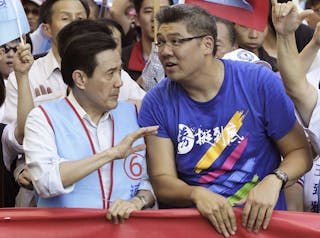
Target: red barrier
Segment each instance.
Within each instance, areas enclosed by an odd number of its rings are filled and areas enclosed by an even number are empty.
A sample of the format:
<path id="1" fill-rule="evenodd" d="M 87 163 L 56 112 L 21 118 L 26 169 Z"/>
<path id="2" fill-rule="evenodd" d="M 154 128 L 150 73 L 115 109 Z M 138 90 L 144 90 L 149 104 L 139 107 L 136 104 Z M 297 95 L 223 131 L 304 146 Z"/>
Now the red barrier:
<path id="1" fill-rule="evenodd" d="M 117 225 L 112 224 L 105 220 L 105 211 L 100 209 L 46 209 L 38 208 L 10 209 L 4 208 L 0 210 L 0 238 L 61 238 L 82 238 L 86 237 L 103 238 L 174 238 L 196 238 L 221 237 L 205 219 L 194 209 L 177 209 L 150 211 L 144 211 L 134 212 L 126 223 Z M 320 214 L 291 212 L 275 211 L 269 226 L 268 230 L 261 230 L 258 235 L 246 232 L 241 226 L 241 209 L 235 209 L 237 220 L 238 230 L 236 235 L 231 237 L 264 237 L 312 238 L 320 238 Z"/>

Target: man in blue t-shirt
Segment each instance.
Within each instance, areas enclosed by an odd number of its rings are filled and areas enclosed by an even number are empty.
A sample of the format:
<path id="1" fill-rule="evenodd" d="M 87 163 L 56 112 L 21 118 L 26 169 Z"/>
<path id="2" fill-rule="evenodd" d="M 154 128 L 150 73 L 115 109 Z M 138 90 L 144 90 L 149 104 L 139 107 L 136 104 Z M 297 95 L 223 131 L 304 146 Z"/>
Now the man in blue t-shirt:
<path id="1" fill-rule="evenodd" d="M 271 71 L 265 67 L 249 63 L 226 60 L 219 60 L 214 57 L 216 50 L 216 26 L 214 18 L 203 9 L 190 5 L 178 5 L 160 10 L 158 17 L 159 24 L 158 39 L 159 56 L 168 78 L 164 79 L 144 97 L 139 116 L 140 126 L 160 125 L 158 135 L 146 137 L 149 158 L 148 163 L 151 177 L 156 194 L 160 202 L 172 206 L 186 207 L 195 206 L 203 216 L 209 219 L 217 231 L 227 237 L 234 234 L 237 228 L 232 206 L 244 205 L 242 223 L 250 233 L 253 228 L 256 233 L 262 224 L 265 230 L 269 223 L 273 209 L 286 209 L 282 188 L 291 184 L 311 167 L 311 156 L 305 136 L 295 117 L 293 104 L 287 96 L 280 79 Z M 284 159 L 281 163 L 281 155 Z"/>

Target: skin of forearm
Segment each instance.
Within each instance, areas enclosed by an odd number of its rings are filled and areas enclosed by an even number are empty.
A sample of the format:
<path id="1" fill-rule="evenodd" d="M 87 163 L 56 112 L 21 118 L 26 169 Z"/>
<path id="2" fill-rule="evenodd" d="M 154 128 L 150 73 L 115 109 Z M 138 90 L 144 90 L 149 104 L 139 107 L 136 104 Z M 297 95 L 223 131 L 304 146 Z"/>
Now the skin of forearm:
<path id="1" fill-rule="evenodd" d="M 293 33 L 292 34 L 285 36 L 278 34 L 277 37 L 278 60 L 280 71 L 283 81 L 286 87 L 286 89 L 289 94 L 294 94 L 291 92 L 296 92 L 296 86 L 297 88 L 304 77 L 304 73 L 301 66 L 301 62 L 299 61 L 298 52 L 296 46 L 295 37 Z M 300 80 L 296 80 L 297 78 L 302 79 Z"/>
<path id="2" fill-rule="evenodd" d="M 17 113 L 17 126 L 14 133 L 15 137 L 19 144 L 22 144 L 24 136 L 24 130 L 26 119 L 29 113 L 34 107 L 34 105 L 31 93 L 28 77 L 27 75 L 23 75 L 21 76 L 17 74 L 16 74 L 18 90 L 18 94 Z"/>
<path id="3" fill-rule="evenodd" d="M 315 58 L 320 47 L 320 45 L 317 44 L 316 39 L 312 38 L 310 42 L 308 44 L 299 55 L 299 59 L 302 64 L 303 69 L 302 67 L 304 73 L 306 74 L 307 73 Z"/>
<path id="4" fill-rule="evenodd" d="M 63 186 L 67 187 L 77 182 L 98 169 L 107 163 L 112 161 L 114 158 L 109 148 L 108 150 L 102 152 L 86 158 L 78 160 L 62 162 L 60 165 L 60 174 Z"/>
<path id="5" fill-rule="evenodd" d="M 287 155 L 284 158 L 279 167 L 279 169 L 283 170 L 284 171 L 288 174 L 288 181 L 287 186 L 291 186 L 293 184 L 303 175 L 312 168 L 312 155 L 310 150 L 307 145 L 303 148 L 297 149 L 291 152 Z"/>
<path id="6" fill-rule="evenodd" d="M 141 201 L 137 196 L 143 196 L 147 204 L 144 206 L 147 208 L 149 208 L 153 206 L 155 202 L 155 199 L 151 191 L 145 190 L 139 190 L 136 196 L 132 198 L 133 199 L 138 200 L 141 204 Z M 141 207 L 140 210 L 143 206 L 143 203 Z"/>
<path id="7" fill-rule="evenodd" d="M 192 194 L 193 190 L 195 187 L 188 185 L 182 181 L 177 178 L 167 175 L 157 175 L 159 176 L 154 176 L 152 179 L 152 184 L 154 188 L 155 193 L 158 200 L 166 204 L 174 205 L 180 207 L 186 207 L 194 205 L 194 203 L 192 200 Z"/>
<path id="8" fill-rule="evenodd" d="M 278 58 L 278 62 L 281 75 L 287 92 L 293 101 L 305 125 L 308 125 L 314 108 L 316 104 L 317 100 L 317 94 L 316 90 L 306 79 L 305 68 L 304 68 L 298 53 L 295 41 L 295 36 L 292 34 L 287 36 L 283 36 L 279 34 L 277 36 Z"/>

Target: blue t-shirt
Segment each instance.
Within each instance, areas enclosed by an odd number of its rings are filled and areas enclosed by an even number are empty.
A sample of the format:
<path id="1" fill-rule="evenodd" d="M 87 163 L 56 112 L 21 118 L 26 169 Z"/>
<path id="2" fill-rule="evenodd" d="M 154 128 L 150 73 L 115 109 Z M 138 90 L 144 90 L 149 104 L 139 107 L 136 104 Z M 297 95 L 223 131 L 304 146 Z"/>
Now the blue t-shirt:
<path id="1" fill-rule="evenodd" d="M 280 154 L 274 142 L 286 135 L 293 127 L 296 121 L 293 104 L 285 92 L 281 79 L 271 71 L 265 67 L 251 63 L 223 60 L 225 68 L 225 78 L 217 95 L 212 99 L 206 102 L 198 102 L 190 98 L 187 93 L 179 84 L 167 78 L 161 81 L 155 88 L 148 92 L 143 101 L 139 114 L 139 126 L 160 125 L 158 136 L 172 139 L 175 150 L 176 166 L 179 178 L 191 185 L 204 186 L 212 191 L 228 198 L 232 205 L 244 197 L 249 191 L 253 187 L 267 175 L 279 166 L 281 159 Z M 281 193 L 276 209 L 286 209 L 283 193 Z"/>

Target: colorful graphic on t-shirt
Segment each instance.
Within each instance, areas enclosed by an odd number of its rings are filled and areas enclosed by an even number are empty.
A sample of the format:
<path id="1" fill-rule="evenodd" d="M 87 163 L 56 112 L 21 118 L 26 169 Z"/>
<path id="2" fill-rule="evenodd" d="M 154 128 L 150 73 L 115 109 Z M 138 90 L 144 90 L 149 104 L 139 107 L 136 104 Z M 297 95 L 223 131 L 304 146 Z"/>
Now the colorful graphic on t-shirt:
<path id="1" fill-rule="evenodd" d="M 219 170 L 213 171 L 206 174 L 201 177 L 200 176 L 199 182 L 202 183 L 207 183 L 212 182 L 219 176 L 231 170 L 234 165 L 238 160 L 241 156 L 245 149 L 247 145 L 248 139 L 248 137 L 245 137 L 239 144 L 235 149 L 225 161 Z"/>
<path id="2" fill-rule="evenodd" d="M 244 198 L 249 192 L 259 181 L 259 178 L 256 174 L 251 181 L 247 183 L 241 188 L 233 195 L 227 198 L 232 207 L 233 206 L 234 206 L 236 202 L 237 202 Z"/>
<path id="3" fill-rule="evenodd" d="M 198 173 L 209 168 L 222 153 L 229 144 L 233 142 L 237 139 L 237 134 L 242 125 L 243 125 L 243 121 L 245 117 L 242 112 L 237 111 L 232 117 L 223 130 L 220 136 L 218 136 L 216 141 L 214 143 L 202 157 L 197 164 L 195 168 L 195 172 Z"/>

